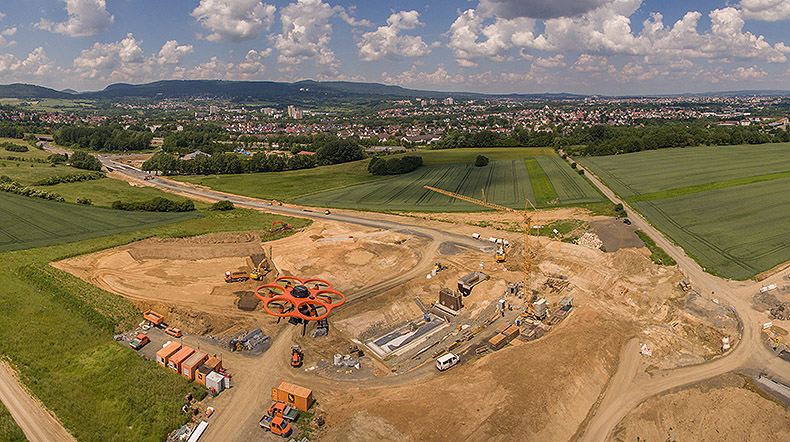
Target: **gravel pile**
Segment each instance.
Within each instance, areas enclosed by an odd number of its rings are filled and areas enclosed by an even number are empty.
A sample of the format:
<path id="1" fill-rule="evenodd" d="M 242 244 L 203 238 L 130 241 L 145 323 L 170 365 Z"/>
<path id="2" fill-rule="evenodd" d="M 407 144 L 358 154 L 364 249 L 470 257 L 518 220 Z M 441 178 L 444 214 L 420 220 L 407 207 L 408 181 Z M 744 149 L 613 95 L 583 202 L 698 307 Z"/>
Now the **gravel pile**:
<path id="1" fill-rule="evenodd" d="M 599 249 L 603 244 L 602 240 L 595 234 L 590 232 L 585 232 L 576 242 L 576 244 L 593 249 Z"/>

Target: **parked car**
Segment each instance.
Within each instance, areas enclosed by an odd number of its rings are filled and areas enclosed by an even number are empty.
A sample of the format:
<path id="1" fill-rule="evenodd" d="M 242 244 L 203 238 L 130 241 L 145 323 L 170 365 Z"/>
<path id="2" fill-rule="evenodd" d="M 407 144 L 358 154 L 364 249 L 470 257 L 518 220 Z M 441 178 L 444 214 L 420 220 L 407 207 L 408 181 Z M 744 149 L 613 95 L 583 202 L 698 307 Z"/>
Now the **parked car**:
<path id="1" fill-rule="evenodd" d="M 631 225 L 631 221 L 627 218 L 624 218 L 623 221 L 623 223 L 627 225 Z"/>
<path id="2" fill-rule="evenodd" d="M 182 332 L 179 328 L 169 327 L 165 329 L 165 333 L 177 338 L 182 337 Z"/>
<path id="3" fill-rule="evenodd" d="M 138 350 L 150 342 L 150 340 L 148 336 L 143 334 L 138 334 L 129 344 L 134 350 Z"/>

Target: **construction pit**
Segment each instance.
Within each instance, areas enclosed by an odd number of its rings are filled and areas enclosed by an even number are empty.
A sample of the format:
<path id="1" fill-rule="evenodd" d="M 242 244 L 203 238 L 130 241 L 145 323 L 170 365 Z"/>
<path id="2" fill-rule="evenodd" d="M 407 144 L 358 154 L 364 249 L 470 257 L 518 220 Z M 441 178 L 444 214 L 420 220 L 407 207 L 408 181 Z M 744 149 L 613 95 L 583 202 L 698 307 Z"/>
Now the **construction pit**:
<path id="1" fill-rule="evenodd" d="M 543 237 L 532 239 L 533 260 L 529 286 L 517 294 L 507 294 L 509 283 L 523 279 L 521 234 L 457 222 L 449 228 L 463 236 L 502 237 L 510 242 L 505 263 L 496 263 L 492 253 L 397 232 L 319 220 L 293 236 L 263 244 L 255 234 L 216 234 L 184 239 L 150 239 L 52 264 L 100 287 L 130 299 L 143 310 L 153 307 L 169 315 L 169 322 L 195 338 L 220 340 L 259 327 L 273 339 L 272 349 L 246 362 L 226 354 L 237 387 L 212 401 L 217 410 L 243 400 L 250 412 L 216 418 L 240 420 L 225 440 L 264 440 L 256 426 L 265 405 L 257 385 L 261 376 L 286 376 L 310 386 L 321 399 L 318 411 L 329 423 L 314 433 L 323 441 L 380 438 L 388 440 L 487 439 L 567 440 L 572 437 L 617 367 L 620 351 L 631 336 L 638 335 L 643 354 L 636 355 L 640 367 L 648 372 L 698 363 L 722 355 L 722 338 L 737 344 L 737 320 L 713 298 L 680 290 L 678 283 L 684 276 L 672 268 L 653 265 L 646 249 L 624 248 L 610 253 Z M 239 300 L 248 296 L 262 282 L 250 281 L 228 284 L 223 281 L 223 272 L 249 270 L 271 246 L 276 272 L 266 276 L 266 283 L 279 274 L 325 279 L 350 300 L 331 314 L 329 337 L 313 338 L 263 312 L 260 304 L 239 308 Z M 522 336 L 532 325 L 521 315 L 526 309 L 526 294 L 546 299 L 550 314 L 557 311 L 562 300 L 572 296 L 574 307 L 564 319 L 548 326 L 543 336 L 533 340 L 513 339 L 502 349 L 494 350 L 487 344 L 503 324 L 519 324 Z M 440 289 L 454 289 L 460 276 L 479 270 L 491 277 L 474 287 L 455 316 L 435 307 Z M 439 375 L 433 366 L 436 357 L 449 349 L 462 356 L 461 365 Z M 357 367 L 337 366 L 333 360 L 354 344 L 365 351 Z M 286 366 L 287 348 L 298 343 L 305 351 L 304 365 L 297 370 Z M 414 224 L 448 229 L 448 220 L 412 219 Z M 432 275 L 435 261 L 447 267 Z M 390 350 L 379 354 L 366 343 Z M 433 397 L 453 407 L 438 406 Z"/>

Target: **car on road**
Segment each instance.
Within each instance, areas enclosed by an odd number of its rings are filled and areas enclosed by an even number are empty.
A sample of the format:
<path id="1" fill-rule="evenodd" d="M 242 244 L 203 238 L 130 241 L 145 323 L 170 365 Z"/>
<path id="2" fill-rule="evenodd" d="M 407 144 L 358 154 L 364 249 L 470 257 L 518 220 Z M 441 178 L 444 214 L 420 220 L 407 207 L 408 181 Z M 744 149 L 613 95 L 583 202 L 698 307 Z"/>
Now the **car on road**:
<path id="1" fill-rule="evenodd" d="M 139 350 L 140 349 L 148 343 L 150 342 L 150 340 L 148 336 L 143 334 L 138 334 L 129 344 L 131 348 L 135 350 Z"/>

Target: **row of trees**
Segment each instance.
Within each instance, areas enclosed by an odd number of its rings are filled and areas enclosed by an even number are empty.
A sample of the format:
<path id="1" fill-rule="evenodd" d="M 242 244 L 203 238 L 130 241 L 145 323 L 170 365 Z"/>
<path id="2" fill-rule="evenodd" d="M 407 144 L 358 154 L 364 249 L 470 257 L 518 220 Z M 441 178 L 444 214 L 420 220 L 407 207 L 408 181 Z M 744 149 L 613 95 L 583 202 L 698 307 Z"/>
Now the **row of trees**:
<path id="1" fill-rule="evenodd" d="M 195 210 L 194 202 L 191 200 L 173 201 L 162 197 L 155 197 L 150 200 L 144 201 L 132 202 L 117 200 L 113 202 L 111 207 L 116 210 L 135 211 L 164 212 L 186 212 Z"/>
<path id="2" fill-rule="evenodd" d="M 143 170 L 152 171 L 159 171 L 166 174 L 195 174 L 199 175 L 248 173 L 255 172 L 275 172 L 310 168 L 320 165 L 336 164 L 365 158 L 365 153 L 361 147 L 350 141 L 340 139 L 336 139 L 324 144 L 314 155 L 297 155 L 287 158 L 272 154 L 268 155 L 262 152 L 257 153 L 250 157 L 241 157 L 235 154 L 220 151 L 211 155 L 205 155 L 199 154 L 190 160 L 178 159 L 175 154 L 164 152 L 159 152 L 142 164 Z"/>
<path id="3" fill-rule="evenodd" d="M 72 126 L 62 128 L 54 134 L 54 142 L 63 146 L 73 146 L 94 151 L 111 152 L 119 152 L 140 151 L 149 149 L 153 134 L 148 131 L 135 131 L 106 127 L 93 127 Z"/>
<path id="4" fill-rule="evenodd" d="M 9 138 L 14 138 L 21 139 L 24 137 L 25 131 L 21 126 L 13 124 L 0 124 L 0 137 Z"/>
<path id="5" fill-rule="evenodd" d="M 422 157 L 416 156 L 402 156 L 404 157 L 386 159 L 379 157 L 372 158 L 368 165 L 368 172 L 374 175 L 393 175 L 407 173 L 415 170 L 419 167 L 423 165 L 423 161 Z"/>

